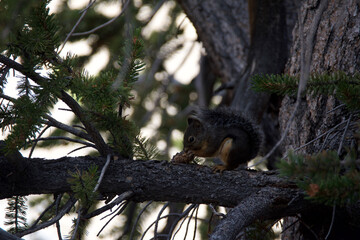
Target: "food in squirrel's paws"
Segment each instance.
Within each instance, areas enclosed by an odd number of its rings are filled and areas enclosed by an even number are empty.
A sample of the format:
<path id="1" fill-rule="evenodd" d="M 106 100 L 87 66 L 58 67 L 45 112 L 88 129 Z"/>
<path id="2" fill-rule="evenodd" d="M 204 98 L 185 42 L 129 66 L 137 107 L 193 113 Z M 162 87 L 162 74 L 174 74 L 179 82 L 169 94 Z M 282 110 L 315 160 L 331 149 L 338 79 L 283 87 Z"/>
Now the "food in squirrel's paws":
<path id="1" fill-rule="evenodd" d="M 177 153 L 173 156 L 173 157 L 171 161 L 173 163 L 189 163 L 194 160 L 195 155 L 189 152 L 182 151 Z"/>

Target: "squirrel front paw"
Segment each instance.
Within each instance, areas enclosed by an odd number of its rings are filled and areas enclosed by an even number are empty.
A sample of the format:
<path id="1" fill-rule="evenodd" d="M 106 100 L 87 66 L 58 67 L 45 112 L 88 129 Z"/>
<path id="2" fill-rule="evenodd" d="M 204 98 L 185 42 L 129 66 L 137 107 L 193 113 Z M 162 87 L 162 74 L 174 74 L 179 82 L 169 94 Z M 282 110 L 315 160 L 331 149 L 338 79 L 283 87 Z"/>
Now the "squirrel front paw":
<path id="1" fill-rule="evenodd" d="M 225 170 L 227 170 L 227 167 L 224 165 L 217 165 L 212 168 L 213 173 L 221 173 Z"/>

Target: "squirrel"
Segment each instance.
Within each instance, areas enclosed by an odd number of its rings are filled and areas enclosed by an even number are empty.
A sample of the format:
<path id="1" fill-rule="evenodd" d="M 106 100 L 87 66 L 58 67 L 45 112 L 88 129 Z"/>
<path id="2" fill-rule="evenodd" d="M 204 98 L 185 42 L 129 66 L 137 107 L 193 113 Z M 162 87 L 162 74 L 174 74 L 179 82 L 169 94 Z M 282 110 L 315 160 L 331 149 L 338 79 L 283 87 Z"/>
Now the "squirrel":
<path id="1" fill-rule="evenodd" d="M 225 170 L 231 170 L 236 168 L 241 164 L 246 163 L 257 155 L 260 149 L 262 141 L 262 135 L 260 129 L 249 119 L 241 114 L 230 108 L 221 108 L 213 110 L 202 108 L 197 108 L 187 119 L 188 125 L 185 131 L 183 140 L 184 148 L 182 154 L 175 155 L 173 160 L 180 162 L 186 162 L 185 157 L 190 162 L 195 156 L 204 157 L 219 157 L 224 165 L 218 165 L 213 168 L 214 172 L 222 172 Z"/>

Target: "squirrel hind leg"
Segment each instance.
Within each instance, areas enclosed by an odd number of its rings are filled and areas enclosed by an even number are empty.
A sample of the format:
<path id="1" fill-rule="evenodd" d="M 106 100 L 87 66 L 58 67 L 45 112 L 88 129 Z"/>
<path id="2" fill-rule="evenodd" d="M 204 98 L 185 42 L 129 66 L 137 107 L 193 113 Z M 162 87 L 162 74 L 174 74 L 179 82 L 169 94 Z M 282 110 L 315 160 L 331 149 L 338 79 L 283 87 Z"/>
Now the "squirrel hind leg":
<path id="1" fill-rule="evenodd" d="M 214 173 L 218 172 L 222 173 L 225 170 L 230 170 L 228 163 L 229 155 L 232 149 L 233 145 L 233 139 L 229 137 L 227 138 L 225 138 L 221 144 L 221 145 L 218 151 L 218 157 L 220 158 L 224 165 L 217 165 L 213 167 L 213 171 Z"/>
<path id="2" fill-rule="evenodd" d="M 219 149 L 218 154 L 219 157 L 222 161 L 224 165 L 220 165 L 213 167 L 213 172 L 218 172 L 222 173 L 225 170 L 232 170 L 236 168 L 240 165 L 242 164 L 246 164 L 250 159 L 250 154 L 248 149 L 251 147 L 246 144 L 243 144 L 243 141 L 241 139 L 228 137 L 223 140 Z"/>

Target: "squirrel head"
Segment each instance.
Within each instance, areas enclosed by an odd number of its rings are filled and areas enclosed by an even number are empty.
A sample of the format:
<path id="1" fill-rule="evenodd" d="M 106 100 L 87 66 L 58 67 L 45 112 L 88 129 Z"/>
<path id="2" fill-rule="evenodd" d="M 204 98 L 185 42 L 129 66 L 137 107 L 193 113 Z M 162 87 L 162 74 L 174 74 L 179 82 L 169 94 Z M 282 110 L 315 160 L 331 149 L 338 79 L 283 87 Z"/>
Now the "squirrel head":
<path id="1" fill-rule="evenodd" d="M 192 151 L 200 150 L 204 145 L 203 143 L 205 139 L 203 135 L 204 135 L 206 130 L 203 123 L 201 119 L 194 115 L 192 115 L 187 118 L 188 125 L 186 129 L 184 134 L 184 138 L 183 142 L 185 151 Z"/>

